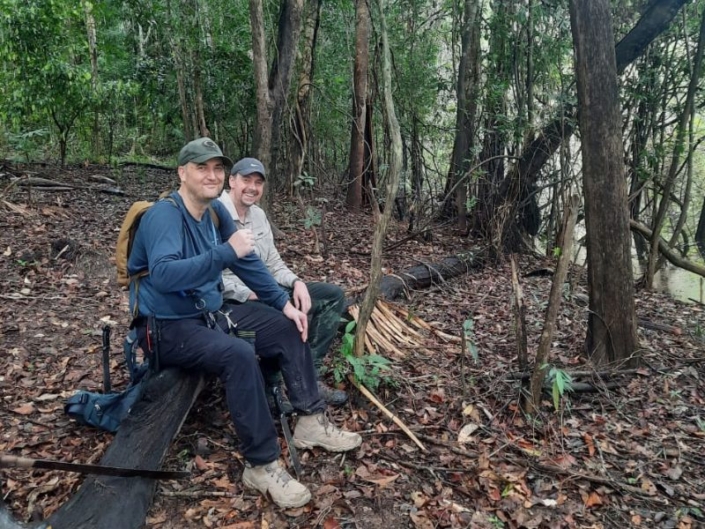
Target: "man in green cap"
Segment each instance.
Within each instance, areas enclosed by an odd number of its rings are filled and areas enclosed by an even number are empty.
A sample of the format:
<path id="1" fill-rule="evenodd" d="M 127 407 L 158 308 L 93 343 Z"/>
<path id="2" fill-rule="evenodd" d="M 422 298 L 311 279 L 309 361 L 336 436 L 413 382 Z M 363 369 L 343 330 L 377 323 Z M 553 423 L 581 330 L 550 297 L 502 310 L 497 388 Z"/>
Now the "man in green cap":
<path id="1" fill-rule="evenodd" d="M 291 477 L 279 461 L 280 449 L 276 430 L 268 408 L 258 357 L 279 363 L 291 401 L 299 416 L 292 439 L 297 448 L 321 447 L 332 452 L 349 451 L 360 445 L 361 436 L 342 430 L 330 423 L 325 413 L 325 403 L 319 394 L 311 352 L 307 343 L 308 325 L 306 315 L 295 307 L 254 252 L 252 231 L 237 228 L 223 206 L 216 200 L 223 186 L 226 168 L 231 162 L 211 139 L 202 138 L 189 143 L 181 150 L 178 161 L 179 189 L 166 200 L 159 201 L 143 215 L 128 262 L 130 278 L 148 272 L 130 286 L 130 309 L 137 315 L 133 322 L 140 347 L 162 367 L 174 367 L 218 376 L 225 388 L 226 400 L 246 464 L 242 478 L 245 485 L 271 497 L 282 508 L 300 507 L 312 498 L 307 487 Z M 227 268 L 234 270 L 267 306 L 234 308 L 223 310 L 222 271 Z M 218 215 L 218 226 L 206 212 L 210 206 Z M 237 336 L 240 329 L 247 329 L 249 341 Z"/>

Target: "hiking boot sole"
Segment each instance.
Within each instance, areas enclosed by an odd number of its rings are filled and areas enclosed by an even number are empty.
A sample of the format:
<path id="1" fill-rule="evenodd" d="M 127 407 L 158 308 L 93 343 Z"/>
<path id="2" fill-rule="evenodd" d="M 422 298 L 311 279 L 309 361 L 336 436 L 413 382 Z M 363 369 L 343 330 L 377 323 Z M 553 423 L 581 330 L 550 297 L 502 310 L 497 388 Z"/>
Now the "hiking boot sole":
<path id="1" fill-rule="evenodd" d="M 360 437 L 354 444 L 352 443 L 348 446 L 330 445 L 320 442 L 300 440 L 295 437 L 293 438 L 294 446 L 298 449 L 309 449 L 317 447 L 321 447 L 327 451 L 336 453 L 341 452 L 346 452 L 354 449 L 360 446 L 362 440 Z"/>

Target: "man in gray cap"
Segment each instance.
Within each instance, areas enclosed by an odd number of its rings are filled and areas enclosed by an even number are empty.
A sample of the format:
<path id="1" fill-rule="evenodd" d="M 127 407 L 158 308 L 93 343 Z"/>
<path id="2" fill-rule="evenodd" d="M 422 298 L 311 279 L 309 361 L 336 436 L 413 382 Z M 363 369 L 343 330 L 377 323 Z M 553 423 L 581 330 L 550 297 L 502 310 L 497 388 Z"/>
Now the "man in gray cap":
<path id="1" fill-rule="evenodd" d="M 285 264 L 275 246 L 272 230 L 265 212 L 256 204 L 262 196 L 265 183 L 265 169 L 262 163 L 254 158 L 243 158 L 231 168 L 229 180 L 230 191 L 224 190 L 219 199 L 228 211 L 239 228 L 250 229 L 253 233 L 255 250 L 279 285 L 289 292 L 294 306 L 309 316 L 309 342 L 314 362 L 320 374 L 324 359 L 335 337 L 344 308 L 344 292 L 339 286 L 322 282 L 304 282 Z M 223 279 L 225 287 L 224 298 L 236 304 L 253 305 L 259 298 L 233 271 L 225 270 Z M 318 385 L 320 394 L 329 405 L 343 405 L 347 400 L 347 394 L 343 391 L 331 388 L 319 380 Z M 263 361 L 266 382 L 270 385 L 281 384 L 281 377 L 276 367 Z"/>
<path id="2" fill-rule="evenodd" d="M 341 430 L 329 422 L 316 382 L 316 373 L 307 340 L 308 322 L 305 314 L 295 307 L 254 252 L 254 241 L 250 230 L 237 228 L 225 208 L 217 200 L 225 178 L 225 166 L 232 164 L 211 139 L 203 138 L 191 142 L 182 149 L 178 160 L 179 190 L 150 208 L 142 217 L 128 261 L 128 273 L 133 280 L 130 285 L 130 305 L 140 347 L 161 367 L 174 367 L 218 376 L 224 386 L 227 404 L 246 463 L 242 478 L 245 485 L 271 497 L 282 508 L 300 507 L 312 498 L 307 487 L 291 477 L 279 461 L 280 449 L 275 426 L 269 411 L 258 357 L 279 363 L 289 391 L 289 397 L 299 416 L 293 436 L 294 445 L 299 448 L 321 447 L 329 451 L 340 452 L 355 449 L 362 441 L 358 434 Z M 265 304 L 223 310 L 222 271 L 227 268 L 234 270 Z M 217 224 L 206 211 L 211 207 L 217 215 Z M 239 333 L 240 328 L 249 330 L 247 337 Z"/>

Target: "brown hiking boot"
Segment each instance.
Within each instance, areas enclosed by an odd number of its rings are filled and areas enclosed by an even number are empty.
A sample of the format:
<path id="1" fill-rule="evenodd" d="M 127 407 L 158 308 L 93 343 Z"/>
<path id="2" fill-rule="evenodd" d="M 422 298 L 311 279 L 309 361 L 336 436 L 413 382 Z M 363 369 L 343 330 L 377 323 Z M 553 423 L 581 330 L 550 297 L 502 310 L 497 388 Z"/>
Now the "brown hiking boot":
<path id="1" fill-rule="evenodd" d="M 362 441 L 361 436 L 356 433 L 341 430 L 331 423 L 325 414 L 321 413 L 314 415 L 302 416 L 298 419 L 293 438 L 294 444 L 298 449 L 311 448 L 318 446 L 332 452 L 342 452 L 351 450 L 358 447 Z"/>
<path id="2" fill-rule="evenodd" d="M 303 506 L 311 500 L 311 494 L 308 488 L 293 478 L 279 462 L 276 460 L 266 465 L 254 466 L 247 465 L 242 476 L 242 481 L 248 488 L 255 489 L 264 495 L 268 493 L 275 504 L 282 508 L 294 508 Z"/>

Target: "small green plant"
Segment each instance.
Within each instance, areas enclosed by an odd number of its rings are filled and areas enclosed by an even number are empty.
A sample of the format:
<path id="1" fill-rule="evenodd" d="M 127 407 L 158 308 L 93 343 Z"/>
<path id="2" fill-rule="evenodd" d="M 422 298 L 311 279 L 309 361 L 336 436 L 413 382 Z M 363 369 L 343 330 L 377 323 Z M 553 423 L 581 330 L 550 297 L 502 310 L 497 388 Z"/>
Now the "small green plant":
<path id="1" fill-rule="evenodd" d="M 311 205 L 306 208 L 306 215 L 304 219 L 303 218 L 303 223 L 306 229 L 310 229 L 315 226 L 321 226 L 321 211 Z"/>
<path id="2" fill-rule="evenodd" d="M 696 424 L 701 431 L 704 432 L 705 432 L 705 420 L 701 419 L 699 416 L 695 418 L 695 420 Z"/>
<path id="3" fill-rule="evenodd" d="M 489 515 L 488 520 L 494 527 L 499 528 L 504 528 L 505 525 L 504 522 L 495 515 Z"/>
<path id="4" fill-rule="evenodd" d="M 551 367 L 548 377 L 552 384 L 552 393 L 554 409 L 559 410 L 561 400 L 566 392 L 572 391 L 572 386 L 573 380 L 570 374 L 559 368 Z"/>
<path id="5" fill-rule="evenodd" d="M 562 251 L 561 247 L 554 247 L 552 251 L 553 257 L 557 258 L 561 256 L 562 255 Z"/>
<path id="6" fill-rule="evenodd" d="M 464 339 L 467 351 L 472 357 L 476 365 L 479 361 L 479 356 L 477 347 L 475 343 L 474 328 L 474 320 L 471 318 L 469 318 L 464 321 L 463 325 L 463 329 Z"/>
<path id="7" fill-rule="evenodd" d="M 39 149 L 41 144 L 47 141 L 50 131 L 43 128 L 22 133 L 16 134 L 9 133 L 8 138 L 10 145 L 17 151 L 23 154 L 27 163 L 29 163 L 32 154 L 36 154 Z"/>
<path id="8" fill-rule="evenodd" d="M 302 190 L 311 190 L 316 182 L 316 178 L 312 176 L 305 172 L 301 173 L 295 180 L 293 184 L 295 188 L 299 188 Z"/>
<path id="9" fill-rule="evenodd" d="M 374 354 L 357 357 L 354 353 L 355 331 L 356 323 L 354 320 L 347 323 L 344 332 L 340 349 L 341 354 L 337 362 L 334 362 L 333 371 L 336 382 L 341 382 L 347 375 L 351 371 L 356 380 L 373 391 L 377 389 L 383 380 L 388 383 L 392 381 L 383 375 L 384 372 L 389 370 L 390 361 L 381 355 Z"/>

